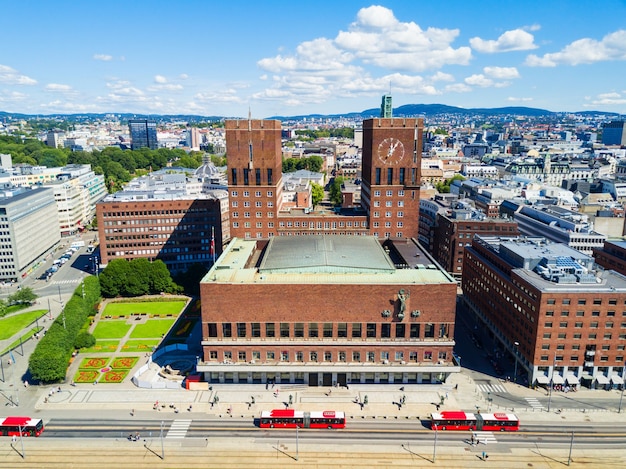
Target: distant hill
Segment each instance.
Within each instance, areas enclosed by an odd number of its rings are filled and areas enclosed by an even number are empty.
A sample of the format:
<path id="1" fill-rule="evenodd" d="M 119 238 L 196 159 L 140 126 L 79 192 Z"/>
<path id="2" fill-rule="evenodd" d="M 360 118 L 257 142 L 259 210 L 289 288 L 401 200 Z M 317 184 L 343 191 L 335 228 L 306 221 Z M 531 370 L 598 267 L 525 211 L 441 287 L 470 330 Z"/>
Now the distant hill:
<path id="1" fill-rule="evenodd" d="M 557 117 L 568 114 L 575 114 L 585 116 L 603 115 L 609 117 L 620 118 L 620 113 L 587 110 L 578 112 L 555 112 L 537 108 L 518 106 L 495 108 L 464 108 L 440 104 L 406 104 L 393 109 L 394 117 L 424 116 L 424 117 L 449 114 L 470 116 L 474 115 L 495 116 Z M 153 119 L 159 121 L 169 121 L 196 122 L 217 121 L 231 117 L 228 116 L 210 116 L 175 114 L 171 115 L 166 115 L 123 113 L 91 113 L 69 114 L 33 114 L 11 113 L 0 111 L 0 119 L 7 118 L 28 120 L 37 118 L 65 120 L 75 122 L 83 122 L 103 119 L 107 116 L 113 115 L 117 116 L 123 121 L 130 119 Z M 380 116 L 380 108 L 373 108 L 358 112 L 353 112 L 338 114 L 314 114 L 287 116 L 276 116 L 266 117 L 266 119 L 275 119 L 283 121 L 318 119 L 349 118 L 354 119 L 365 119 Z"/>

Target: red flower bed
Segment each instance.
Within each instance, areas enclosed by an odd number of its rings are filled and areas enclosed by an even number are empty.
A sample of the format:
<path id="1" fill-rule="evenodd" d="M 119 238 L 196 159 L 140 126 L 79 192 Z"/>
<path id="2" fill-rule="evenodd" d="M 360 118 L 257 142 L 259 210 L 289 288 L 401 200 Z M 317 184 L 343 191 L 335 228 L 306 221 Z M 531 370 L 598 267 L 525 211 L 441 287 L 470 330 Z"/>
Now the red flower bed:
<path id="1" fill-rule="evenodd" d="M 138 362 L 138 357 L 121 357 L 113 360 L 111 367 L 114 369 L 130 369 Z"/>
<path id="2" fill-rule="evenodd" d="M 104 374 L 103 378 L 100 380 L 106 383 L 118 383 L 122 381 L 126 376 L 128 372 L 129 371 L 114 371 L 114 370 L 108 372 Z"/>
<path id="3" fill-rule="evenodd" d="M 90 383 L 96 381 L 99 376 L 99 372 L 98 371 L 86 370 L 79 370 L 79 371 L 75 376 L 75 377 L 74 381 L 78 383 Z"/>
<path id="4" fill-rule="evenodd" d="M 107 362 L 108 362 L 109 358 L 84 358 L 79 367 L 79 368 L 84 369 L 100 369 L 106 366 Z"/>

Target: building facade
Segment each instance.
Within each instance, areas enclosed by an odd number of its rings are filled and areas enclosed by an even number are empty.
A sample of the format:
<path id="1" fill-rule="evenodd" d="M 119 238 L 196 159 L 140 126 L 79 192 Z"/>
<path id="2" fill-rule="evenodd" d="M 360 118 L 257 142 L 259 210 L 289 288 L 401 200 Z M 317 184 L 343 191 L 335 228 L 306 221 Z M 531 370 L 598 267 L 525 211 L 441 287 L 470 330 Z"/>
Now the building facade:
<path id="1" fill-rule="evenodd" d="M 25 189 L 21 188 L 0 193 L 0 282 L 15 282 L 27 276 L 45 254 L 60 241 L 60 237 L 57 207 L 52 189 L 47 188 Z"/>
<path id="2" fill-rule="evenodd" d="M 518 361 L 518 369 L 531 384 L 564 384 L 574 386 L 581 384 L 594 388 L 623 384 L 624 357 L 626 353 L 626 277 L 614 271 L 598 269 L 591 258 L 563 244 L 550 243 L 544 238 L 502 238 L 477 236 L 465 252 L 463 283 L 464 300 L 506 350 Z"/>
<path id="3" fill-rule="evenodd" d="M 613 121 L 603 125 L 602 138 L 602 143 L 605 145 L 615 145 L 626 146 L 626 121 Z"/>
<path id="4" fill-rule="evenodd" d="M 382 242 L 371 236 L 313 236 L 273 237 L 269 241 L 234 239 L 201 282 L 203 356 L 196 368 L 209 383 L 301 383 L 317 386 L 357 383 L 441 383 L 450 373 L 460 371 L 453 356 L 456 284 L 450 276 L 436 267 L 431 257 L 412 240 Z"/>
<path id="5" fill-rule="evenodd" d="M 363 169 L 361 189 L 361 207 L 337 211 L 324 209 L 296 210 L 283 205 L 281 126 L 280 121 L 250 120 L 229 120 L 225 123 L 228 154 L 228 180 L 231 211 L 231 234 L 244 239 L 266 239 L 276 236 L 293 236 L 315 234 L 337 234 L 372 235 L 381 238 L 410 238 L 418 235 L 420 173 L 423 123 L 422 119 L 392 118 L 377 118 L 363 121 Z"/>
<path id="6" fill-rule="evenodd" d="M 142 148 L 148 148 L 152 150 L 158 149 L 157 130 L 157 125 L 155 121 L 144 119 L 137 119 L 133 120 L 129 120 L 128 124 L 131 141 L 131 149 L 134 150 Z"/>

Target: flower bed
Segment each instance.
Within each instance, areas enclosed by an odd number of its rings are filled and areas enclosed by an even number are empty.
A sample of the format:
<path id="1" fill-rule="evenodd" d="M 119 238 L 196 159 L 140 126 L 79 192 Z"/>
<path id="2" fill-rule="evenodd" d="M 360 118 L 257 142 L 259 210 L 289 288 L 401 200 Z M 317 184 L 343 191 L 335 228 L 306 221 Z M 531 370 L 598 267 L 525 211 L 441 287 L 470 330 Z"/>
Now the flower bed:
<path id="1" fill-rule="evenodd" d="M 109 360 L 109 357 L 96 358 L 90 357 L 92 358 L 84 358 L 79 365 L 79 369 L 101 369 L 106 366 Z"/>
<path id="2" fill-rule="evenodd" d="M 114 359 L 111 364 L 111 366 L 114 370 L 127 369 L 132 369 L 135 365 L 139 359 L 139 357 L 120 357 Z"/>
<path id="3" fill-rule="evenodd" d="M 118 383 L 122 382 L 127 375 L 130 370 L 112 370 L 104 374 L 100 381 L 106 383 Z"/>
<path id="4" fill-rule="evenodd" d="M 91 383 L 95 381 L 99 378 L 100 374 L 97 370 L 79 370 L 74 377 L 74 383 Z"/>

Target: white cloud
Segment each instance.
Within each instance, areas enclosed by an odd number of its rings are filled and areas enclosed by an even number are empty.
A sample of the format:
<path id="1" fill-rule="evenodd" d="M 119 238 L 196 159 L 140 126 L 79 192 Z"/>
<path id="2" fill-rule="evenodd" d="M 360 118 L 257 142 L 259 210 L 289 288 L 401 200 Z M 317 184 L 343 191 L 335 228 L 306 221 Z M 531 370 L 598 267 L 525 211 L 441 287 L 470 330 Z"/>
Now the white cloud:
<path id="1" fill-rule="evenodd" d="M 599 93 L 595 98 L 586 97 L 589 102 L 585 104 L 585 107 L 591 107 L 596 106 L 596 107 L 620 105 L 621 106 L 626 105 L 626 92 L 621 93 L 615 92 Z"/>
<path id="2" fill-rule="evenodd" d="M 545 54 L 541 57 L 533 54 L 529 55 L 526 60 L 525 64 L 531 66 L 554 67 L 560 64 L 569 65 L 589 64 L 602 61 L 626 60 L 626 30 L 618 30 L 603 37 L 601 41 L 589 38 L 583 38 L 575 41 L 569 44 L 559 52 Z"/>
<path id="3" fill-rule="evenodd" d="M 33 85 L 38 84 L 36 80 L 29 77 L 21 74 L 16 70 L 11 67 L 4 65 L 0 65 L 0 83 L 11 85 Z"/>
<path id="4" fill-rule="evenodd" d="M 0 91 L 0 103 L 19 102 L 26 100 L 30 96 L 27 94 L 15 91 L 8 92 L 6 91 Z"/>
<path id="5" fill-rule="evenodd" d="M 446 86 L 443 91 L 450 92 L 462 93 L 465 92 L 469 92 L 473 89 L 471 87 L 465 84 L 461 83 L 454 83 L 456 84 L 451 84 Z"/>
<path id="6" fill-rule="evenodd" d="M 430 77 L 430 80 L 434 82 L 437 81 L 445 81 L 450 82 L 454 81 L 454 79 L 453 75 L 439 71 Z"/>
<path id="7" fill-rule="evenodd" d="M 472 48 L 481 53 L 495 53 L 534 49 L 538 47 L 534 44 L 534 36 L 528 32 L 522 29 L 508 30 L 500 36 L 499 36 L 497 40 L 485 40 L 478 37 L 471 38 L 469 42 Z"/>
<path id="8" fill-rule="evenodd" d="M 109 61 L 113 60 L 113 56 L 106 54 L 94 54 L 93 57 L 94 60 L 105 61 Z"/>
<path id="9" fill-rule="evenodd" d="M 482 74 L 474 74 L 464 79 L 464 82 L 468 85 L 482 87 L 490 87 L 494 85 L 494 81 L 491 79 L 486 77 Z"/>
<path id="10" fill-rule="evenodd" d="M 154 82 L 160 84 L 164 84 L 168 82 L 167 78 L 161 75 L 155 75 L 154 80 Z"/>
<path id="11" fill-rule="evenodd" d="M 514 102 L 526 102 L 533 101 L 533 98 L 529 97 L 507 97 L 507 101 Z"/>
<path id="12" fill-rule="evenodd" d="M 155 85 L 151 86 L 146 89 L 149 91 L 156 91 L 160 90 L 173 91 L 183 90 L 183 86 L 179 84 L 169 83 L 165 83 L 167 84 Z"/>
<path id="13" fill-rule="evenodd" d="M 519 73 L 516 67 L 506 67 L 488 66 L 483 68 L 483 72 L 488 76 L 492 78 L 499 79 L 512 79 L 520 77 Z"/>
<path id="14" fill-rule="evenodd" d="M 72 92 L 73 90 L 72 86 L 61 84 L 52 83 L 46 85 L 45 88 L 46 91 L 59 92 Z"/>
<path id="15" fill-rule="evenodd" d="M 179 76 L 180 79 L 185 80 L 189 78 L 188 74 L 183 73 L 182 72 Z"/>

